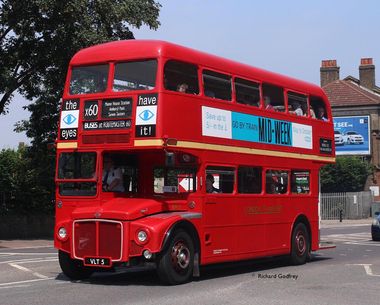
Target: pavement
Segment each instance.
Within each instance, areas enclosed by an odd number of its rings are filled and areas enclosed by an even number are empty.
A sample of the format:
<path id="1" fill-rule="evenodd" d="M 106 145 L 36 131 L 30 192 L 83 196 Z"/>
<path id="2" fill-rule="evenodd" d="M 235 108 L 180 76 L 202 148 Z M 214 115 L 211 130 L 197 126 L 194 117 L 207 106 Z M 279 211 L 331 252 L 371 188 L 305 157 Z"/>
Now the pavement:
<path id="1" fill-rule="evenodd" d="M 322 220 L 321 223 L 320 228 L 345 227 L 365 226 L 371 226 L 372 222 L 372 218 L 368 218 L 364 219 L 346 220 L 342 220 L 342 222 L 341 222 L 338 220 Z"/>
<path id="2" fill-rule="evenodd" d="M 53 247 L 53 240 L 45 239 L 34 239 L 32 240 L 0 240 L 0 249 L 2 248 L 23 249 L 41 247 L 41 248 L 48 247 Z M 372 218 L 366 218 L 368 219 L 348 220 L 344 220 L 340 223 L 339 220 L 322 220 L 320 228 L 330 228 L 347 227 L 366 226 L 370 226 L 372 222 Z"/>
<path id="3" fill-rule="evenodd" d="M 42 248 L 49 247 L 53 247 L 54 242 L 52 241 L 54 240 L 38 239 L 32 239 L 30 240 L 0 240 L 0 249 L 2 248 L 23 249 L 33 248 L 37 248 L 41 247 Z"/>

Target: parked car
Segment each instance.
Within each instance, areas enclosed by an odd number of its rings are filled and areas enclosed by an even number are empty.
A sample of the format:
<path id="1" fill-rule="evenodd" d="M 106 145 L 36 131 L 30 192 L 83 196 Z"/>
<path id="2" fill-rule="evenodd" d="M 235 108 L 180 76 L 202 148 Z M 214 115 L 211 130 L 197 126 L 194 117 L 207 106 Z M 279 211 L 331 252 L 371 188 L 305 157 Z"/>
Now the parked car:
<path id="1" fill-rule="evenodd" d="M 344 139 L 347 144 L 362 144 L 364 143 L 364 139 L 363 136 L 354 131 L 347 131 L 343 136 Z"/>
<path id="2" fill-rule="evenodd" d="M 380 241 L 380 212 L 375 212 L 375 215 L 372 224 L 371 230 L 372 240 L 376 241 Z"/>
<path id="3" fill-rule="evenodd" d="M 344 139 L 342 133 L 338 130 L 334 130 L 334 135 L 335 145 L 344 145 Z"/>

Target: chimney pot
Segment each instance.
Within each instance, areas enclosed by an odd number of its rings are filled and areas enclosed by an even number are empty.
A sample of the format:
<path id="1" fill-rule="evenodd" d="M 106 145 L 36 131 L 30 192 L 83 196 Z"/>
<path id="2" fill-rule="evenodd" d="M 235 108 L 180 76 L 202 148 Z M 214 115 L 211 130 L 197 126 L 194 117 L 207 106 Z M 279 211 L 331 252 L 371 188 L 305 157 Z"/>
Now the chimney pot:
<path id="1" fill-rule="evenodd" d="M 361 61 L 361 65 L 373 65 L 373 58 L 362 58 Z"/>
<path id="2" fill-rule="evenodd" d="M 322 60 L 322 66 L 323 68 L 332 67 L 337 67 L 337 61 L 335 60 Z"/>

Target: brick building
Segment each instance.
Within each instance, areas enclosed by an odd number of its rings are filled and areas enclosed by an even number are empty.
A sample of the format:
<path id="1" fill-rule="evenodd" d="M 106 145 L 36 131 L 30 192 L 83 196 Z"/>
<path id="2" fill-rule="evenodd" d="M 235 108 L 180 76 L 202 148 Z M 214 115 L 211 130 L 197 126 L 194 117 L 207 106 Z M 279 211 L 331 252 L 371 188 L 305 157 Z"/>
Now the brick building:
<path id="1" fill-rule="evenodd" d="M 370 118 L 370 155 L 362 156 L 376 167 L 374 178 L 368 179 L 366 189 L 370 186 L 380 186 L 380 88 L 375 85 L 375 68 L 372 58 L 362 58 L 359 68 L 359 79 L 352 76 L 348 76 L 340 80 L 339 67 L 336 60 L 323 60 L 320 70 L 321 86 L 325 91 L 330 101 L 334 117 L 368 115 Z"/>

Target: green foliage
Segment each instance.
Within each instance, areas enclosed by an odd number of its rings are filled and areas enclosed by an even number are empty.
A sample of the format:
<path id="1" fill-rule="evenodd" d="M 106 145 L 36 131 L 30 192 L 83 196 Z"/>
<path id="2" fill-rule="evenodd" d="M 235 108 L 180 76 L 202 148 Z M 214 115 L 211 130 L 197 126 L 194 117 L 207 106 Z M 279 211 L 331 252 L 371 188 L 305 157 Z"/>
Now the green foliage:
<path id="1" fill-rule="evenodd" d="M 30 119 L 17 123 L 16 131 L 26 131 L 28 137 L 32 139 L 32 147 L 24 151 L 1 151 L 1 163 L 5 171 L 0 174 L 0 193 L 7 193 L 10 197 L 7 201 L 7 209 L 21 213 L 40 210 L 51 211 L 50 201 L 54 195 L 54 186 L 55 156 L 47 150 L 47 143 L 52 143 L 56 138 L 59 113 L 59 102 L 62 95 L 68 64 L 73 55 L 82 48 L 109 41 L 135 38 L 129 27 L 138 28 L 145 24 L 152 29 L 157 29 L 160 24 L 158 19 L 160 4 L 153 0 L 0 0 L 0 115 L 5 113 L 14 93 L 17 91 L 26 98 L 35 101 L 26 108 L 32 113 Z M 2 203 L 0 196 L 0 208 Z"/>
<path id="2" fill-rule="evenodd" d="M 358 157 L 351 156 L 349 157 L 337 157 L 336 164 L 330 164 L 326 166 L 321 169 L 321 191 L 325 193 L 334 192 L 354 192 L 363 191 L 364 186 L 367 179 L 369 175 L 373 173 L 373 169 L 369 163 L 365 161 Z"/>
<path id="3" fill-rule="evenodd" d="M 45 176 L 50 179 L 50 189 L 46 189 L 46 181 L 40 181 L 40 172 L 34 168 L 34 161 L 31 152 L 27 149 L 23 147 L 16 150 L 9 149 L 0 151 L 0 215 L 12 214 L 16 214 L 51 213 L 53 209 L 52 201 L 54 193 L 54 186 L 49 176 Z M 47 168 L 46 163 L 43 168 Z"/>
<path id="4" fill-rule="evenodd" d="M 80 49 L 96 44 L 112 40 L 129 39 L 135 38 L 128 26 L 139 28 L 145 23 L 152 29 L 157 29 L 160 24 L 158 20 L 159 10 L 161 5 L 153 0 L 5 0 L 0 0 L 0 63 L 0 92 L 3 96 L 0 101 L 0 114 L 6 110 L 13 94 L 17 90 L 28 99 L 37 98 L 46 93 L 53 95 L 60 99 L 69 60 Z"/>

